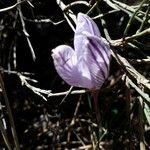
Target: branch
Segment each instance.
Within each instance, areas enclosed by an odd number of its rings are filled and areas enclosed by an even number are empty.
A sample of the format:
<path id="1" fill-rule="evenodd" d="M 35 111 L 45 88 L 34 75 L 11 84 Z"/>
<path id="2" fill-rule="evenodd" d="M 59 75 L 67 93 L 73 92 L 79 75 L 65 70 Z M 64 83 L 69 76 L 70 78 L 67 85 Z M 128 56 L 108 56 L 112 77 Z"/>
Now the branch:
<path id="1" fill-rule="evenodd" d="M 35 53 L 30 40 L 29 37 L 29 35 L 26 29 L 25 24 L 23 17 L 23 16 L 20 5 L 19 4 L 18 9 L 19 13 L 21 22 L 22 24 L 23 32 L 26 38 L 28 45 L 30 49 L 33 60 L 35 61 L 36 58 Z M 20 1 L 21 0 L 17 0 L 18 4 Z"/>
<path id="2" fill-rule="evenodd" d="M 19 1 L 15 4 L 11 6 L 4 8 L 0 9 L 0 13 L 3 12 L 9 11 L 15 8 L 19 5 L 28 1 L 30 0 L 22 0 L 24 1 Z"/>

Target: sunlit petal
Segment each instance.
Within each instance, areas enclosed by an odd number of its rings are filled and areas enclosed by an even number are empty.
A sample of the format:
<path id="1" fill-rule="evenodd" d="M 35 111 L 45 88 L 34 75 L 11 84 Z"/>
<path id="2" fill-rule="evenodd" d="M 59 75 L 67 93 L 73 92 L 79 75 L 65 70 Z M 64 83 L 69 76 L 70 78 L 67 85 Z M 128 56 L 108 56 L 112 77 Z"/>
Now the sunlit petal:
<path id="1" fill-rule="evenodd" d="M 95 22 L 88 16 L 82 13 L 79 13 L 77 17 L 77 23 L 76 27 L 75 36 L 81 34 L 85 31 L 89 33 L 90 34 L 100 37 L 100 33 L 98 28 Z"/>
<path id="2" fill-rule="evenodd" d="M 53 52 L 52 56 L 54 60 L 54 64 L 57 71 L 60 76 L 64 80 L 70 85 L 80 87 L 91 89 L 99 89 L 102 85 L 108 76 L 110 61 L 110 48 L 108 43 L 105 39 L 100 36 L 100 33 L 97 26 L 92 19 L 87 16 L 87 15 L 80 13 L 79 12 L 77 19 L 77 24 L 74 39 L 74 46 L 75 50 L 74 50 L 70 47 L 66 45 L 59 46 L 55 48 L 52 52 Z"/>
<path id="3" fill-rule="evenodd" d="M 83 36 L 81 36 L 85 33 L 83 32 L 87 32 L 89 34 L 94 35 L 100 37 L 100 33 L 98 28 L 95 22 L 88 16 L 84 14 L 80 13 L 79 13 L 77 17 L 77 22 L 74 38 L 74 46 L 75 50 L 79 51 L 78 52 L 78 56 L 81 56 L 82 54 L 82 52 L 84 49 L 81 50 L 81 49 L 83 42 Z"/>
<path id="4" fill-rule="evenodd" d="M 90 74 L 88 67 L 87 66 L 82 60 L 78 61 L 78 65 L 77 63 L 75 51 L 70 47 L 66 45 L 61 45 L 52 50 L 52 56 L 54 60 L 54 63 L 56 70 L 62 79 L 68 83 L 69 85 L 73 85 L 74 86 L 86 88 L 90 87 L 90 85 L 89 85 L 91 81 L 90 76 L 89 78 Z M 82 75 L 81 71 L 81 69 L 84 73 Z"/>

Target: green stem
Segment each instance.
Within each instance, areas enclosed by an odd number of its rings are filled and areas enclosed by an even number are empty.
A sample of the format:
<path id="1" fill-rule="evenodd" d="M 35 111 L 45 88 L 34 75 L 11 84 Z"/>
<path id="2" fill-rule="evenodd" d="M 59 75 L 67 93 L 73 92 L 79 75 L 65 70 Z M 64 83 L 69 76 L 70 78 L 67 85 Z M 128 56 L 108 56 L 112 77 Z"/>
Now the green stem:
<path id="1" fill-rule="evenodd" d="M 118 1 L 113 0 L 113 3 L 109 0 L 106 1 L 107 0 L 105 0 L 110 7 L 112 7 L 114 9 L 118 10 L 118 9 L 122 11 L 130 16 L 133 16 L 131 15 L 135 12 L 135 8 L 132 7 L 134 6 L 129 6 L 126 4 L 122 3 Z M 137 21 L 142 22 L 142 19 L 136 15 L 135 18 Z M 113 7 L 112 6 L 113 4 L 115 6 L 115 8 Z M 111 2 L 111 5 L 110 4 Z"/>
<path id="2" fill-rule="evenodd" d="M 146 29 L 143 31 L 139 33 L 137 33 L 131 36 L 127 37 L 126 36 L 124 40 L 122 39 L 111 41 L 113 40 L 108 40 L 110 43 L 112 47 L 119 46 L 120 46 L 124 43 L 127 43 L 131 41 L 135 42 L 139 44 L 141 43 L 138 42 L 134 40 L 141 37 L 142 37 L 148 34 L 150 34 L 150 28 Z"/>
<path id="3" fill-rule="evenodd" d="M 131 40 L 139 38 L 148 34 L 150 34 L 150 28 L 149 28 L 147 29 L 146 29 L 143 31 L 137 34 L 131 35 L 133 36 L 127 37 L 126 36 L 125 41 L 131 41 Z"/>
<path id="4" fill-rule="evenodd" d="M 149 0 L 149 5 L 145 14 L 144 19 L 138 31 L 137 32 L 137 33 L 141 32 L 143 28 L 145 23 L 148 21 L 150 10 L 150 2 Z"/>
<path id="5" fill-rule="evenodd" d="M 133 14 L 129 20 L 126 27 L 124 32 L 123 39 L 127 36 L 128 32 L 132 22 L 134 19 L 137 13 L 142 7 L 142 5 L 148 0 L 143 0 L 139 7 L 138 8 Z"/>
<path id="6" fill-rule="evenodd" d="M 4 98 L 7 109 L 10 122 L 11 126 L 12 134 L 14 139 L 15 147 L 16 145 L 16 150 L 20 150 L 19 143 L 17 135 L 15 126 L 13 118 L 12 113 L 9 102 L 6 92 L 4 84 L 1 73 L 0 74 L 0 83 L 3 93 L 2 91 Z"/>
<path id="7" fill-rule="evenodd" d="M 111 41 L 111 39 L 108 31 L 106 27 L 107 25 L 106 26 L 106 21 L 102 18 L 101 17 L 101 21 L 103 28 L 103 29 L 105 36 L 108 41 Z M 99 14 L 102 14 L 100 9 L 97 7 L 97 10 Z"/>
<path id="8" fill-rule="evenodd" d="M 98 95 L 99 91 L 93 91 L 92 94 L 94 100 L 94 104 L 96 116 L 98 124 L 99 125 L 100 125 L 101 120 L 100 113 L 98 105 Z M 100 127 L 101 126 L 99 126 L 99 127 Z"/>

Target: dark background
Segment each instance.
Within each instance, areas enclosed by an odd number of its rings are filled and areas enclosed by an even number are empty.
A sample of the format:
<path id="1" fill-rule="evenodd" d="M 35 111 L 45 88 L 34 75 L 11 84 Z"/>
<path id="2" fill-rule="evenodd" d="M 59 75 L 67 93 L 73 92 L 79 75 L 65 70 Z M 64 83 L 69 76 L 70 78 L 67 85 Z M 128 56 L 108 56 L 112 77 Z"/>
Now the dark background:
<path id="1" fill-rule="evenodd" d="M 53 93 L 62 92 L 68 90 L 70 86 L 65 83 L 58 75 L 55 70 L 51 54 L 51 50 L 57 46 L 63 44 L 73 45 L 73 38 L 74 34 L 64 17 L 62 11 L 56 3 L 55 0 L 32 0 L 33 8 L 26 2 L 21 5 L 21 9 L 26 28 L 36 56 L 36 60 L 34 62 L 25 36 L 22 30 L 22 26 L 18 12 L 16 8 L 10 11 L 0 13 L 0 64 L 7 94 L 9 99 L 14 118 L 15 123 L 21 149 L 30 150 L 65 149 L 65 147 L 78 149 L 78 147 L 82 145 L 81 142 L 73 144 L 73 141 L 81 141 L 77 138 L 76 134 L 81 137 L 86 145 L 91 144 L 91 140 L 90 136 L 92 131 L 89 130 L 89 125 L 98 135 L 98 129 L 93 127 L 88 122 L 77 121 L 71 130 L 71 137 L 70 142 L 67 146 L 66 141 L 68 132 L 67 128 L 72 120 L 76 105 L 79 99 L 80 95 L 71 95 L 67 97 L 66 101 L 59 105 L 63 97 L 47 97 L 47 101 L 44 101 L 41 97 L 37 95 L 30 89 L 21 85 L 21 82 L 17 74 L 9 73 L 9 70 L 17 72 L 26 72 L 30 73 L 29 78 L 36 79 L 39 83 L 28 82 L 32 85 L 46 90 L 52 90 Z M 121 79 L 121 77 L 124 72 L 113 57 L 112 59 L 110 69 L 110 74 L 103 86 L 99 95 L 99 106 L 102 118 L 102 126 L 109 131 L 102 140 L 102 144 L 105 149 L 123 150 L 130 149 L 139 149 L 141 130 L 139 130 L 138 114 L 139 102 L 136 102 L 138 95 L 133 89 L 128 89 L 125 84 Z M 110 35 L 113 40 L 120 39 L 129 19 L 128 15 L 121 11 L 105 16 L 106 25 Z M 91 122 L 96 123 L 96 117 L 94 111 L 94 107 L 90 108 L 88 99 L 92 99 L 90 93 L 82 94 L 82 99 L 77 116 L 78 119 L 90 120 Z M 146 45 L 149 38 L 145 37 L 142 41 L 144 46 L 140 51 L 124 46 L 120 48 L 117 48 L 117 52 L 127 59 L 142 59 L 149 55 L 149 50 L 147 50 Z M 149 64 L 134 65 L 138 70 L 148 78 L 150 69 Z M 77 5 L 71 8 L 76 15 L 80 12 L 86 13 L 89 9 L 86 5 Z M 135 34 L 140 25 L 138 21 L 135 20 L 132 24 L 129 31 L 129 35 Z M 0 0 L 0 8 L 4 8 L 13 5 L 16 1 L 5 0 Z M 2 112 L 8 125 L 8 133 L 12 146 L 15 144 L 11 140 L 12 136 L 9 127 L 10 129 L 6 108 Z M 103 14 L 112 9 L 104 2 L 100 2 L 98 6 L 101 10 Z M 100 30 L 102 36 L 104 36 L 103 27 L 99 18 L 95 20 Z M 41 19 L 50 19 L 54 22 L 58 22 L 63 20 L 63 22 L 56 25 L 50 22 L 48 23 L 40 22 Z M 0 148 L 6 147 L 1 136 L 0 143 Z M 148 142 L 149 130 L 144 132 L 146 141 Z M 98 14 L 95 9 L 90 15 L 91 17 Z M 130 111 L 128 105 L 131 102 L 134 106 Z M 63 2 L 66 4 L 73 2 L 65 0 Z M 39 23 L 33 21 L 38 18 Z M 12 56 L 16 53 L 16 59 Z M 130 114 L 132 114 L 133 118 L 130 118 Z M 14 65 L 14 61 L 16 61 L 16 66 Z M 3 98 L 1 103 L 4 104 Z M 13 52 L 15 48 L 17 52 Z"/>

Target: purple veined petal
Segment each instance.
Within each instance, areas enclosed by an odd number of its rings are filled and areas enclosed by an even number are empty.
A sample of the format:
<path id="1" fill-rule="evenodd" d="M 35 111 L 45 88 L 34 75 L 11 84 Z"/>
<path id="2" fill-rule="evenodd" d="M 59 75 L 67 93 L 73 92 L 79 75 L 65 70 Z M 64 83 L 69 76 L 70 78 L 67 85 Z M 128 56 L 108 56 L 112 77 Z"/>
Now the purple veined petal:
<path id="1" fill-rule="evenodd" d="M 82 42 L 81 49 L 75 51 L 77 56 L 77 60 L 81 58 L 82 57 L 84 57 L 84 59 L 88 59 L 86 57 L 87 55 L 85 54 L 89 52 L 89 50 L 92 50 L 90 54 L 88 55 L 94 55 L 95 59 L 94 57 L 95 60 L 99 65 L 104 64 L 104 66 L 102 67 L 105 72 L 108 72 L 109 68 L 110 58 L 111 53 L 110 52 L 110 48 L 108 42 L 103 38 L 102 37 L 98 38 L 97 36 L 93 36 L 89 34 L 86 33 L 77 37 L 78 38 L 82 39 Z M 81 51 L 82 48 L 82 55 L 80 55 Z"/>
<path id="2" fill-rule="evenodd" d="M 61 78 L 66 81 L 69 85 L 86 88 L 91 89 L 98 89 L 101 87 L 108 75 L 110 60 L 110 49 L 109 45 L 105 39 L 101 37 L 98 28 L 92 19 L 88 17 L 88 16 L 81 13 L 79 13 L 77 21 L 77 28 L 75 34 L 74 40 L 74 44 L 75 50 L 68 46 L 64 45 L 59 46 L 55 48 L 52 52 L 53 52 L 52 56 L 54 60 L 54 64 L 57 71 Z"/>
<path id="3" fill-rule="evenodd" d="M 91 79 L 90 80 L 90 75 L 88 67 L 82 60 L 78 62 L 79 65 L 77 65 L 77 63 L 76 55 L 74 50 L 70 47 L 66 45 L 61 45 L 52 50 L 52 56 L 54 60 L 54 64 L 57 72 L 62 79 L 70 85 L 73 86 L 86 88 L 90 87 L 90 83 Z M 81 71 L 82 69 L 83 73 L 82 75 Z"/>
<path id="4" fill-rule="evenodd" d="M 74 57 L 75 53 L 75 51 L 69 46 L 65 45 L 61 45 L 52 50 L 52 56 L 54 60 L 55 65 L 59 65 L 57 64 L 62 65 L 63 65 L 67 63 L 67 65 L 69 60 L 69 62 L 72 61 L 71 64 L 68 65 L 72 65 L 72 66 L 76 64 L 76 58 Z M 73 58 L 75 59 L 72 59 Z"/>
<path id="5" fill-rule="evenodd" d="M 70 47 L 66 45 L 61 45 L 52 50 L 52 55 L 54 62 L 55 67 L 57 72 L 63 80 L 64 80 L 68 83 L 70 83 L 70 82 L 72 79 L 72 71 L 74 67 L 76 64 L 76 58 L 74 50 Z"/>
<path id="6" fill-rule="evenodd" d="M 110 49 L 108 43 L 104 42 L 102 38 L 99 38 L 95 36 L 81 35 L 83 36 L 82 39 L 84 39 L 82 46 L 82 49 L 84 49 L 84 51 L 82 55 L 82 57 L 80 57 L 86 64 L 87 65 L 90 72 L 91 84 L 90 88 L 94 89 L 98 89 L 100 88 L 107 77 L 108 75 L 110 59 Z M 75 52 L 78 53 L 78 51 Z M 78 61 L 78 58 L 77 59 Z"/>
<path id="7" fill-rule="evenodd" d="M 78 13 L 77 20 L 77 22 L 75 34 L 78 34 L 76 35 L 81 34 L 82 34 L 83 31 L 85 31 L 89 33 L 90 34 L 100 37 L 100 33 L 98 28 L 95 22 L 87 15 L 82 13 Z"/>
<path id="8" fill-rule="evenodd" d="M 85 50 L 81 48 L 83 44 L 83 39 L 84 41 L 82 34 L 83 36 L 84 32 L 88 32 L 87 33 L 92 35 L 95 36 L 93 35 L 100 37 L 100 33 L 98 28 L 95 22 L 88 16 L 84 14 L 80 13 L 79 13 L 77 17 L 77 22 L 76 29 L 74 37 L 74 46 L 75 50 L 76 50 L 80 51 L 78 52 L 79 56 L 82 55 L 82 51 Z"/>
<path id="9" fill-rule="evenodd" d="M 104 63 L 104 67 L 102 68 L 106 71 L 104 72 L 108 72 L 109 68 L 110 58 L 110 49 L 109 45 L 105 39 L 103 38 L 98 38 L 94 36 L 87 35 L 87 37 L 89 41 L 90 45 L 89 43 L 89 46 L 94 54 L 95 54 L 96 58 L 96 61 L 100 63 L 104 62 L 102 63 Z"/>
<path id="10" fill-rule="evenodd" d="M 78 59 L 77 68 L 79 73 L 81 77 L 80 81 L 79 85 L 80 84 L 79 88 L 80 87 L 91 89 L 93 88 L 93 83 L 91 74 L 88 66 L 86 61 L 82 58 L 79 60 Z"/>
<path id="11" fill-rule="evenodd" d="M 95 82 L 95 88 L 100 88 L 104 82 L 107 77 L 108 77 L 109 67 L 110 60 L 108 59 L 106 62 L 107 57 L 108 58 L 106 54 L 104 53 L 104 49 L 101 49 L 100 45 L 96 44 L 98 43 L 93 43 L 96 41 L 90 41 L 88 47 L 89 47 L 88 51 L 89 49 L 88 61 L 89 59 L 89 68 L 91 72 L 91 76 L 93 77 L 93 81 Z M 93 60 L 93 64 L 92 62 Z"/>

